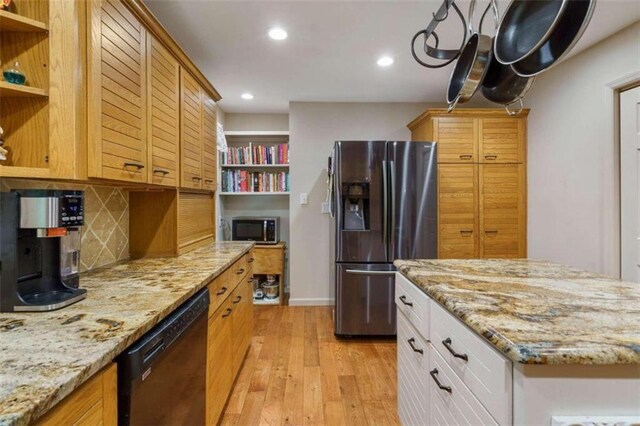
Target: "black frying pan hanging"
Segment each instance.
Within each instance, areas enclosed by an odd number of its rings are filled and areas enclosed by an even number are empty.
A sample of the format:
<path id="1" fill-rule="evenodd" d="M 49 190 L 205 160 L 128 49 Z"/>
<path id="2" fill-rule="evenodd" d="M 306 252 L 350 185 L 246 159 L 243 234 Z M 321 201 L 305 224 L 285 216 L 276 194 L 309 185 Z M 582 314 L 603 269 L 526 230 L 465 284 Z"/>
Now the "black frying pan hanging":
<path id="1" fill-rule="evenodd" d="M 550 68 L 561 61 L 568 54 L 578 41 L 584 32 L 592 17 L 595 7 L 596 0 L 570 0 L 567 5 L 557 24 L 550 34 L 546 41 L 524 58 L 516 62 L 511 65 L 514 71 L 521 76 L 526 77 L 534 76 Z"/>

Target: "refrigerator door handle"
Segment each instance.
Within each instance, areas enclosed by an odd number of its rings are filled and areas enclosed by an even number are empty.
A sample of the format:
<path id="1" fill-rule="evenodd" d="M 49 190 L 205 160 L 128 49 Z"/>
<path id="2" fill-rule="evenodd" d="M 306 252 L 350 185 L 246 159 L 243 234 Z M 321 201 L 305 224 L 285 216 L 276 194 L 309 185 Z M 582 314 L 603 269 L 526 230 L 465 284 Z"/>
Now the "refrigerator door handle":
<path id="1" fill-rule="evenodd" d="M 365 270 L 347 269 L 346 272 L 347 274 L 364 275 L 395 275 L 396 271 L 371 271 Z"/>
<path id="2" fill-rule="evenodd" d="M 395 237 L 396 215 L 396 197 L 395 193 L 396 187 L 396 175 L 395 162 L 390 160 L 390 175 L 391 207 L 391 221 L 390 238 L 392 243 L 395 243 Z M 393 259 L 389 259 L 391 262 L 396 259 L 391 258 Z M 390 255 L 393 256 L 393 253 Z"/>
<path id="3" fill-rule="evenodd" d="M 383 242 L 386 246 L 387 243 L 388 231 L 388 185 L 387 180 L 388 182 L 387 169 L 387 162 L 383 160 L 382 162 L 383 196 Z"/>

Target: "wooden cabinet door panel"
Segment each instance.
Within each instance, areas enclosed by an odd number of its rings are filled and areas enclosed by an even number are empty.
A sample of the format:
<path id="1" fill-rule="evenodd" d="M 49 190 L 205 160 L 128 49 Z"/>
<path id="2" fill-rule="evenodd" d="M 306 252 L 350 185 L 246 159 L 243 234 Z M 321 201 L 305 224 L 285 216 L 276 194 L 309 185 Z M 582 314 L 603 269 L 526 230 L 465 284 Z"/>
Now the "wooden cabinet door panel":
<path id="1" fill-rule="evenodd" d="M 217 158 L 217 115 L 215 101 L 205 93 L 203 93 L 202 116 L 203 116 L 202 131 L 203 140 L 202 153 L 203 181 L 203 189 L 215 190 L 216 186 Z"/>
<path id="2" fill-rule="evenodd" d="M 232 363 L 232 320 L 231 300 L 228 298 L 209 319 L 208 334 L 207 367 L 206 414 L 207 425 L 216 425 L 223 409 L 232 386 L 234 378 L 231 367 Z"/>
<path id="3" fill-rule="evenodd" d="M 279 245 L 274 247 L 270 246 L 266 247 L 258 246 L 255 247 L 253 256 L 254 260 L 253 270 L 255 274 L 268 274 L 279 275 L 283 274 L 284 264 L 284 245 Z"/>
<path id="4" fill-rule="evenodd" d="M 91 1 L 89 8 L 90 36 L 90 45 L 88 81 L 89 92 L 88 111 L 89 124 L 88 163 L 88 175 L 92 177 L 138 182 L 147 182 L 147 153 L 146 81 L 146 31 L 131 12 L 118 0 Z"/>
<path id="5" fill-rule="evenodd" d="M 232 368 L 233 376 L 235 377 L 242 363 L 244 356 L 244 348 L 246 324 L 246 304 L 252 300 L 246 300 L 243 283 L 241 283 L 233 292 L 230 297 L 231 303 L 231 309 L 233 310 L 232 319 L 232 341 L 231 345 L 232 349 Z"/>
<path id="6" fill-rule="evenodd" d="M 478 200 L 478 193 L 477 182 L 478 166 L 473 164 L 438 164 L 438 171 L 439 202 L 438 213 L 439 233 L 438 237 L 439 243 L 438 258 L 473 258 L 478 256 L 478 216 L 477 212 Z"/>
<path id="7" fill-rule="evenodd" d="M 182 253 L 196 247 L 199 247 L 215 239 L 215 202 L 212 194 L 201 192 L 197 193 L 180 191 L 178 201 L 178 223 L 177 227 L 178 235 L 178 252 Z"/>
<path id="8" fill-rule="evenodd" d="M 181 162 L 180 166 L 181 172 L 181 186 L 187 188 L 201 189 L 203 177 L 202 170 L 202 92 L 196 80 L 189 74 L 185 70 L 181 74 Z"/>
<path id="9" fill-rule="evenodd" d="M 526 257 L 526 216 L 525 212 L 526 198 L 524 166 L 520 164 L 481 164 L 479 176 L 480 188 L 480 257 L 487 258 L 511 258 Z"/>
<path id="10" fill-rule="evenodd" d="M 149 37 L 148 46 L 148 68 L 149 92 L 147 113 L 148 117 L 148 123 L 150 159 L 149 181 L 156 184 L 170 186 L 177 186 L 179 179 L 178 171 L 179 157 L 179 146 L 180 88 L 179 63 L 155 37 Z"/>
<path id="11" fill-rule="evenodd" d="M 435 118 L 433 124 L 433 129 L 434 139 L 438 144 L 438 163 L 472 163 L 477 162 L 478 120 L 474 118 L 453 117 L 451 118 Z"/>
<path id="12" fill-rule="evenodd" d="M 487 163 L 519 163 L 524 161 L 524 120 L 520 118 L 485 118 L 480 120 L 479 128 L 480 138 L 480 162 Z"/>

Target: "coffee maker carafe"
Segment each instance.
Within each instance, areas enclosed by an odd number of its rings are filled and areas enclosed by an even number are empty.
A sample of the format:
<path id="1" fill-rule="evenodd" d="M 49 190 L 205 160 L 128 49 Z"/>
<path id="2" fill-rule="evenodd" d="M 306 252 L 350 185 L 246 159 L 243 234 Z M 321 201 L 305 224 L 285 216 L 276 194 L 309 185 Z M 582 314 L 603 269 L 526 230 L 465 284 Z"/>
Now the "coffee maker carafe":
<path id="1" fill-rule="evenodd" d="M 84 222 L 84 195 L 82 191 L 40 190 L 14 190 L 0 194 L 0 259 L 1 263 L 0 282 L 0 312 L 25 311 L 45 311 L 59 309 L 86 298 L 86 290 L 79 288 L 79 275 L 81 228 Z"/>

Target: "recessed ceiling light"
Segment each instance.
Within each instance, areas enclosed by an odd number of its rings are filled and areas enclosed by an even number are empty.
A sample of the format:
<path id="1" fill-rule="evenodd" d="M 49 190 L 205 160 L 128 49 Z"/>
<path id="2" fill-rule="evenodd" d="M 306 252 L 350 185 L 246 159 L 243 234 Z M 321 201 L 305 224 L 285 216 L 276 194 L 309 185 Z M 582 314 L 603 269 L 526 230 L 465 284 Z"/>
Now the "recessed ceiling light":
<path id="1" fill-rule="evenodd" d="M 255 96 L 250 93 L 243 93 L 241 96 L 242 99 L 249 100 L 253 99 L 254 97 Z"/>
<path id="2" fill-rule="evenodd" d="M 392 57 L 388 56 L 382 56 L 377 60 L 377 64 L 382 67 L 386 67 L 391 65 L 394 63 L 394 59 Z"/>
<path id="3" fill-rule="evenodd" d="M 270 29 L 268 34 L 271 39 L 276 40 L 283 40 L 287 38 L 288 36 L 287 32 L 284 29 L 277 27 Z"/>

